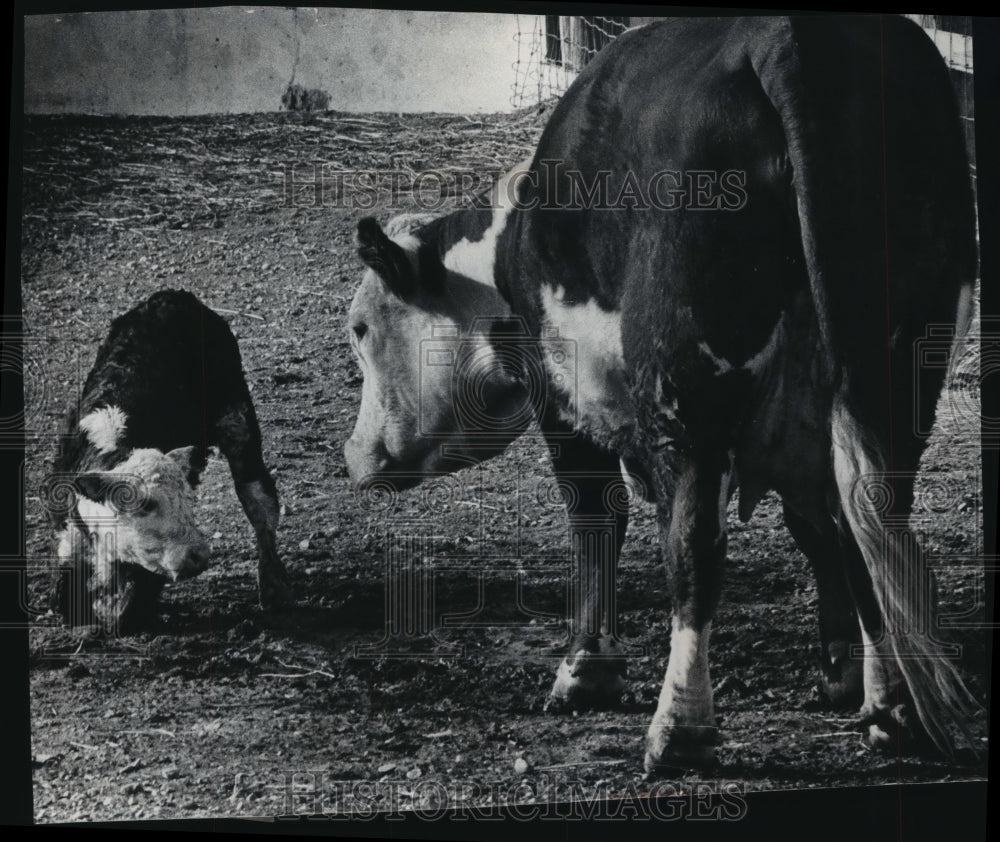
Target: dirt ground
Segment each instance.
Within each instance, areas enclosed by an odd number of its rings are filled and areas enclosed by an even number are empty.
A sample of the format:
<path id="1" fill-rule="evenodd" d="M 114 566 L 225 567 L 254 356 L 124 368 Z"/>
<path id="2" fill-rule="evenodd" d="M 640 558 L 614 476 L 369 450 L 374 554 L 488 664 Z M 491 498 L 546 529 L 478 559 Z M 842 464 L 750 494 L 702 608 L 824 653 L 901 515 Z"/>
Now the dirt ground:
<path id="1" fill-rule="evenodd" d="M 396 170 L 407 188 L 414 172 L 436 167 L 480 173 L 507 168 L 529 153 L 544 119 L 529 112 L 496 118 L 272 115 L 186 119 L 31 118 L 25 122 L 23 246 L 27 450 L 25 512 L 33 621 L 31 695 L 35 819 L 40 822 L 305 813 L 350 808 L 358 781 L 381 783 L 368 803 L 417 806 L 440 797 L 439 782 L 458 803 L 545 799 L 566 785 L 611 796 L 651 785 L 642 779 L 643 738 L 657 699 L 668 652 L 667 597 L 652 506 L 636 506 L 623 552 L 619 582 L 620 631 L 632 645 L 628 689 L 618 710 L 555 715 L 542 709 L 564 642 L 568 533 L 562 507 L 551 503 L 551 472 L 537 434 L 526 435 L 499 459 L 394 498 L 359 499 L 347 478 L 341 447 L 354 425 L 362 381 L 345 336 L 345 315 L 360 274 L 352 240 L 358 217 L 391 212 L 385 195 L 368 211 L 361 187 L 313 204 L 315 174 L 353 169 Z M 226 464 L 213 456 L 200 491 L 199 523 L 212 542 L 213 564 L 201 577 L 167 588 L 149 633 L 102 642 L 59 627 L 43 611 L 50 538 L 38 489 L 51 465 L 59 416 L 75 396 L 114 317 L 164 286 L 189 289 L 227 318 L 238 339 L 283 507 L 279 543 L 300 601 L 295 611 L 267 614 L 256 608 L 256 544 L 234 494 Z M 983 778 L 985 765 L 882 756 L 863 749 L 852 712 L 830 710 L 818 694 L 816 592 L 810 571 L 783 525 L 778 500 L 771 495 L 745 526 L 730 511 L 729 563 L 710 656 L 722 737 L 717 770 L 677 778 L 677 788 L 734 783 L 743 791 Z M 953 632 L 971 689 L 985 699 L 985 653 L 975 556 L 982 553 L 977 399 L 971 379 L 945 393 L 925 461 L 914 525 L 937 563 L 943 614 L 968 614 Z M 398 598 L 429 600 L 431 627 L 388 636 L 386 605 Z M 406 535 L 419 562 L 400 573 L 393 550 Z M 986 722 L 976 722 L 974 737 L 985 748 Z M 399 207 L 415 209 L 415 194 L 404 191 Z M 286 190 L 290 165 L 298 185 Z"/>

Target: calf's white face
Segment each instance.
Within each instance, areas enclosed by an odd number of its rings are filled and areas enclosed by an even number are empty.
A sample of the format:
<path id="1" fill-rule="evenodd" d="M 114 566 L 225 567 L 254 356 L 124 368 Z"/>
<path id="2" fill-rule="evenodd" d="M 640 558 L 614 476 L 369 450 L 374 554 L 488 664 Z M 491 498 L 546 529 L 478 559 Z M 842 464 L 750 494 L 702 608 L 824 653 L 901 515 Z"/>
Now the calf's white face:
<path id="1" fill-rule="evenodd" d="M 127 459 L 111 470 L 81 473 L 74 480 L 77 496 L 77 512 L 88 532 L 96 538 L 93 556 L 95 574 L 100 581 L 109 581 L 115 561 L 136 564 L 155 574 L 176 580 L 196 575 L 208 566 L 209 551 L 207 540 L 194 524 L 194 493 L 187 479 L 194 449 L 189 447 L 164 453 L 154 449 L 135 449 Z"/>
<path id="2" fill-rule="evenodd" d="M 360 253 L 368 268 L 349 310 L 349 338 L 364 377 L 360 410 L 354 431 L 344 448 L 349 475 L 357 483 L 382 479 L 399 488 L 411 487 L 430 474 L 451 471 L 496 455 L 524 430 L 530 419 L 524 411 L 526 395 L 522 382 L 509 366 L 502 365 L 490 339 L 491 320 L 509 317 L 509 308 L 495 288 L 437 264 L 434 279 L 421 274 L 417 239 L 406 231 L 405 217 L 391 223 L 392 239 L 370 218 L 359 223 Z"/>

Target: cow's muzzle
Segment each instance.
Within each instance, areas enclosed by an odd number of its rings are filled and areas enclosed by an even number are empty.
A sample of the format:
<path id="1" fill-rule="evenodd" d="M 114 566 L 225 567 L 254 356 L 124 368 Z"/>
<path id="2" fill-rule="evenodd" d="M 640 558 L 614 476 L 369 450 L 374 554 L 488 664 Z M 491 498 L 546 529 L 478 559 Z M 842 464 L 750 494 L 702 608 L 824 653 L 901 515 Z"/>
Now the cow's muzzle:
<path id="1" fill-rule="evenodd" d="M 178 581 L 195 577 L 204 571 L 209 566 L 210 553 L 207 546 L 195 546 L 187 549 L 180 564 L 171 570 L 173 580 Z"/>
<path id="2" fill-rule="evenodd" d="M 385 474 L 389 470 L 391 462 L 388 453 L 383 446 L 365 447 L 353 435 L 344 445 L 344 454 L 349 476 L 356 486 Z"/>

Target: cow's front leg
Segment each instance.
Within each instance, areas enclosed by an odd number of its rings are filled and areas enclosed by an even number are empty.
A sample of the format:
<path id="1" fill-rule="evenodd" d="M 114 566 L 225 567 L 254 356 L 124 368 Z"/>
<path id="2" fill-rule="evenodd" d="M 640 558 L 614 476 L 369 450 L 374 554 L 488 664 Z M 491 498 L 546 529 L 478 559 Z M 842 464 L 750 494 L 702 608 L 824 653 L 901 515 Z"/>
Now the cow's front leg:
<path id="1" fill-rule="evenodd" d="M 616 568 L 628 521 L 627 489 L 621 475 L 618 458 L 591 444 L 575 439 L 549 440 L 554 469 L 568 512 L 572 561 L 571 590 L 569 603 L 570 643 L 568 652 L 559 667 L 551 693 L 552 704 L 589 707 L 602 707 L 618 703 L 625 685 L 626 665 L 617 632 L 616 595 Z"/>
<path id="2" fill-rule="evenodd" d="M 266 609 L 286 607 L 294 604 L 294 597 L 287 571 L 278 554 L 276 535 L 280 512 L 276 486 L 263 461 L 260 432 L 253 407 L 248 398 L 246 402 L 239 405 L 224 415 L 218 424 L 220 448 L 229 462 L 238 498 L 256 534 L 259 553 L 258 581 L 260 605 Z"/>
<path id="3" fill-rule="evenodd" d="M 672 502 L 665 493 L 659 495 L 661 537 L 673 603 L 670 654 L 657 709 L 647 735 L 645 769 L 705 767 L 714 762 L 714 746 L 717 740 L 708 658 L 711 623 L 721 590 L 721 576 L 726 550 L 726 507 L 732 464 L 725 453 L 704 453 L 690 458 L 677 474 Z"/>

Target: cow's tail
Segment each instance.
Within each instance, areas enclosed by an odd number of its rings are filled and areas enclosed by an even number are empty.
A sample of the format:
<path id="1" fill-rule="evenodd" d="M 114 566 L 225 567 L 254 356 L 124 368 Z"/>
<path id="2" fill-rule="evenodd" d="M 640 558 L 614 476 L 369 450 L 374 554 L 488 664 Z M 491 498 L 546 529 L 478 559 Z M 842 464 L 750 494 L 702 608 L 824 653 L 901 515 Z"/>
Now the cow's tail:
<path id="1" fill-rule="evenodd" d="M 897 664 L 928 736 L 943 754 L 954 757 L 954 741 L 949 729 L 952 723 L 969 739 L 966 723 L 982 708 L 966 687 L 952 660 L 942 654 L 942 644 L 933 638 L 936 596 L 933 577 L 925 555 L 906 523 L 886 523 L 886 513 L 892 511 L 893 483 L 886 471 L 882 446 L 852 409 L 844 393 L 835 397 L 832 412 L 833 463 L 841 510 L 865 562 L 883 619 L 883 639 L 866 657 L 892 657 Z"/>
<path id="2" fill-rule="evenodd" d="M 782 124 L 791 169 L 804 258 L 819 328 L 824 378 L 833 394 L 831 418 L 832 454 L 841 513 L 859 547 L 887 627 L 879 651 L 897 663 L 928 735 L 944 755 L 954 755 L 949 723 L 964 730 L 963 721 L 979 708 L 954 666 L 930 635 L 935 596 L 929 565 L 904 520 L 910 509 L 909 488 L 896 508 L 878 509 L 876 497 L 890 493 L 898 473 L 915 472 L 922 443 L 915 441 L 907 389 L 913 386 L 912 347 L 928 323 L 954 318 L 956 301 L 975 276 L 974 214 L 963 140 L 946 70 L 930 40 L 911 22 L 872 17 L 834 20 L 804 18 L 780 21 L 755 19 L 764 30 L 749 46 L 749 63 Z M 912 192 L 912 221 L 886 217 L 889 199 L 897 202 L 901 185 Z M 901 529 L 886 524 L 887 514 L 904 516 Z M 923 91 L 927 102 L 917 104 L 907 90 Z M 891 72 L 892 58 L 914 61 Z M 908 123 L 926 128 L 925 133 L 899 129 Z M 859 130 L 872 142 L 858 145 Z M 934 173 L 921 165 L 935 160 Z"/>

